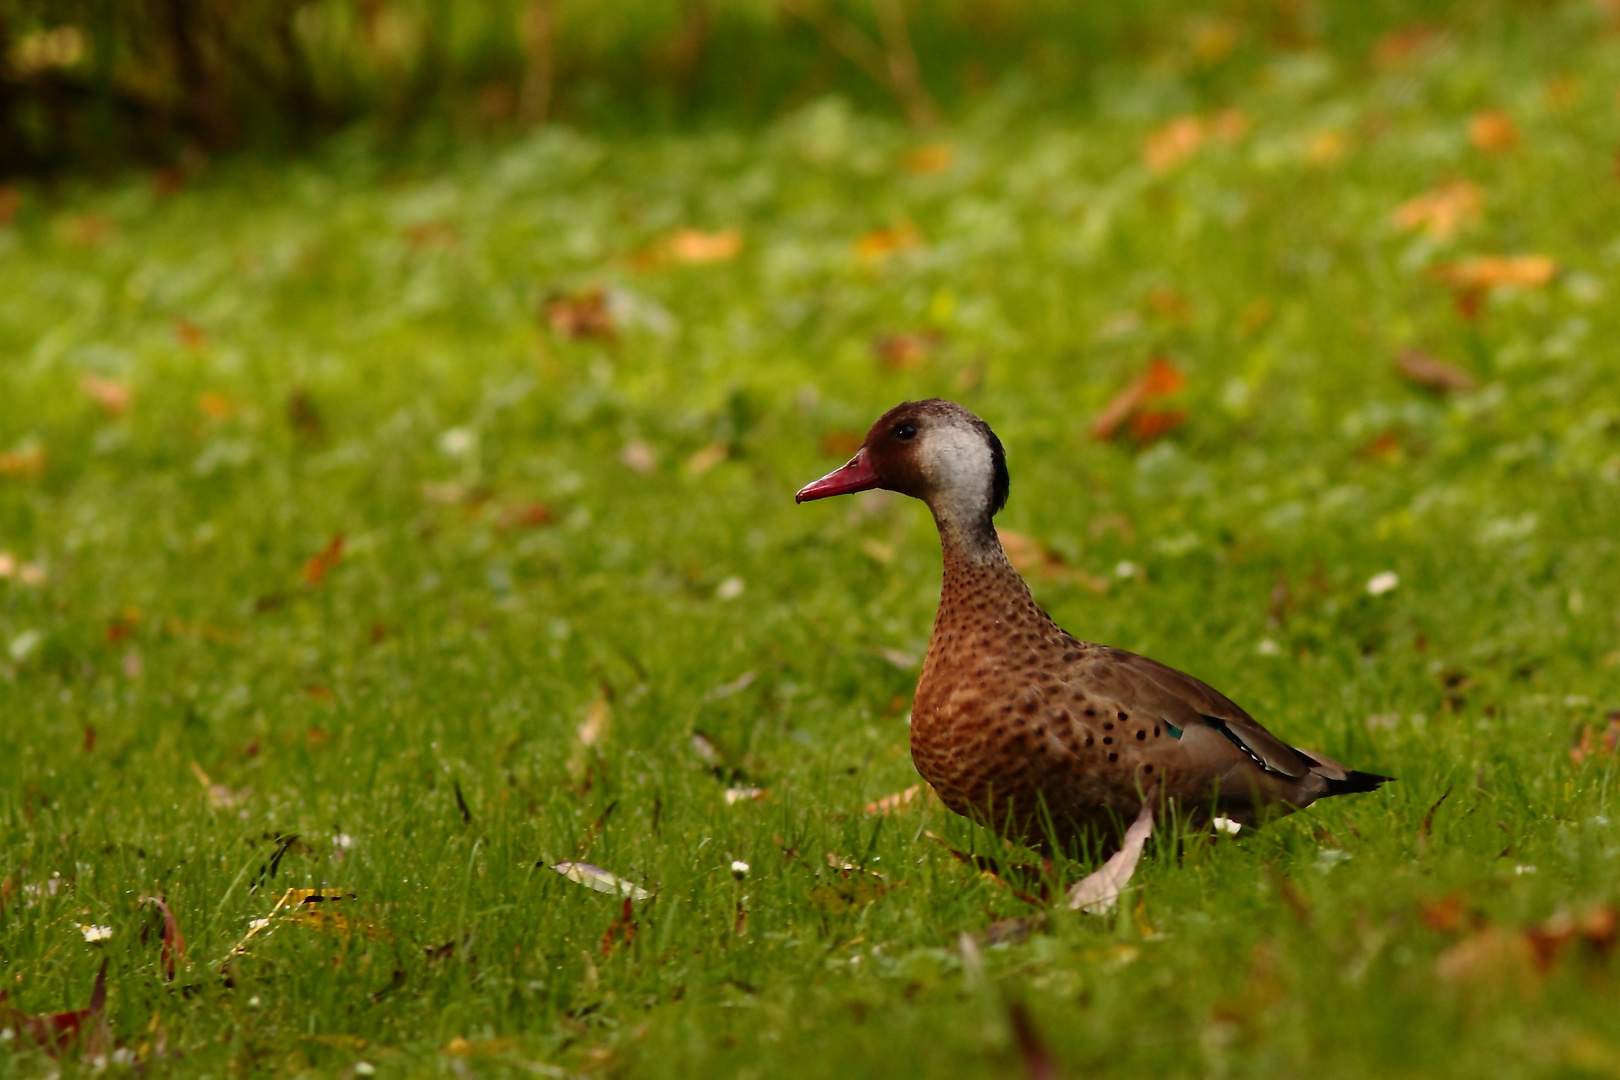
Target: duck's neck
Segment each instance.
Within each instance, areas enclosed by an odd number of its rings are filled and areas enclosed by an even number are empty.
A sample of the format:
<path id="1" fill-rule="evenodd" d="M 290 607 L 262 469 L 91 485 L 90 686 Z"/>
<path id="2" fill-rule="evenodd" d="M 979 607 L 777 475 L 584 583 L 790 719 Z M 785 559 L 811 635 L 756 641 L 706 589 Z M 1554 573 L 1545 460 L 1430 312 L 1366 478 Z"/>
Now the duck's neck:
<path id="1" fill-rule="evenodd" d="M 940 624 L 970 610 L 989 611 L 998 622 L 1031 611 L 1039 611 L 1025 582 L 1009 561 L 989 516 L 954 518 L 935 512 L 942 547 L 943 571 Z"/>

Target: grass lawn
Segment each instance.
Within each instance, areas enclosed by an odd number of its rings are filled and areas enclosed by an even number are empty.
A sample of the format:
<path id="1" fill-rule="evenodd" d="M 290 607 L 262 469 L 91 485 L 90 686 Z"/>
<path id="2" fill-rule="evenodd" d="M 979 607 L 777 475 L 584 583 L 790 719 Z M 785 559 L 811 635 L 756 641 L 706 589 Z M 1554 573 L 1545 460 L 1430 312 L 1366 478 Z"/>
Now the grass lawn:
<path id="1" fill-rule="evenodd" d="M 1065 115 L 1027 105 L 1008 87 L 947 131 L 925 137 L 822 100 L 764 130 L 605 140 L 554 128 L 384 168 L 356 137 L 297 163 L 224 162 L 169 195 L 140 174 L 107 186 L 26 191 L 0 255 L 0 1002 L 1 1077 L 86 1068 L 31 1047 L 17 1017 L 83 1008 L 106 961 L 105 1052 L 171 1075 L 1042 1076 L 1046 1053 L 1072 1076 L 1620 1076 L 1620 961 L 1612 947 L 1620 868 L 1612 710 L 1620 708 L 1620 177 L 1620 41 L 1587 5 L 1558 5 L 1523 21 L 1388 43 L 1377 58 L 1279 52 L 1238 92 L 1211 102 L 1175 59 L 1103 81 L 1093 108 Z M 997 840 L 920 797 L 886 815 L 862 808 L 914 785 L 905 718 L 939 585 L 938 543 L 919 503 L 877 496 L 795 507 L 793 489 L 838 464 L 881 410 L 922 395 L 957 398 L 990 421 L 1006 445 L 1014 483 L 1001 526 L 1019 534 L 1036 596 L 1075 635 L 1144 652 L 1215 683 L 1283 738 L 1400 781 L 1219 842 L 1158 842 L 1118 911 L 1085 917 L 1038 903 L 1085 867 L 1031 876 Z M 1157 357 L 1164 393 L 1100 441 L 1090 425 Z M 603 867 L 652 895 L 626 902 L 552 870 L 561 861 Z M 1454 367 L 1414 380 L 1394 365 L 1412 350 Z M 163 897 L 187 947 L 165 947 Z M 342 898 L 276 907 L 294 888 Z M 955 852 L 997 859 L 999 881 Z"/>

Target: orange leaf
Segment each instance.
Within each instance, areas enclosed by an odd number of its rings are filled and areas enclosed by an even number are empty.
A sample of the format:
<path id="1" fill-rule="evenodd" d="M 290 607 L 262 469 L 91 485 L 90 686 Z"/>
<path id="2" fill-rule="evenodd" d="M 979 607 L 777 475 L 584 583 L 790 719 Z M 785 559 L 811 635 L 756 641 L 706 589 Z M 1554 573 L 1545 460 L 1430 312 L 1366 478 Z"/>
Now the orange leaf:
<path id="1" fill-rule="evenodd" d="M 14 185 L 0 185 L 0 228 L 7 227 L 13 222 L 22 202 L 22 191 Z"/>
<path id="2" fill-rule="evenodd" d="M 1538 255 L 1516 256 L 1481 256 L 1438 267 L 1435 272 L 1440 279 L 1460 289 L 1486 290 L 1504 287 L 1532 288 L 1544 286 L 1552 280 L 1558 269 L 1557 263 L 1549 257 Z"/>
<path id="3" fill-rule="evenodd" d="M 573 295 L 555 294 L 545 302 L 545 316 L 552 330 L 564 337 L 575 340 L 611 338 L 615 331 L 614 321 L 606 303 L 605 294 L 599 289 Z"/>
<path id="4" fill-rule="evenodd" d="M 940 342 L 942 337 L 936 332 L 926 332 L 879 336 L 873 340 L 873 349 L 882 364 L 892 370 L 905 370 L 919 366 Z"/>
<path id="5" fill-rule="evenodd" d="M 1129 427 L 1130 435 L 1139 442 L 1146 443 L 1152 442 L 1185 423 L 1187 416 L 1186 410 L 1177 409 L 1158 411 L 1139 411 L 1131 417 Z"/>
<path id="6" fill-rule="evenodd" d="M 729 261 L 737 257 L 742 247 L 742 237 L 736 230 L 723 230 L 711 233 L 693 229 L 682 229 L 670 236 L 665 245 L 669 255 L 674 262 L 697 265 Z"/>
<path id="7" fill-rule="evenodd" d="M 1477 386 L 1476 381 L 1469 373 L 1456 366 L 1413 349 L 1403 351 L 1396 361 L 1396 367 L 1400 374 L 1416 384 L 1441 392 L 1470 392 Z"/>
<path id="8" fill-rule="evenodd" d="M 1485 153 L 1501 153 L 1513 150 L 1520 141 L 1519 129 L 1510 115 L 1502 110 L 1491 110 L 1477 114 L 1470 119 L 1468 131 L 1470 141 L 1475 148 Z"/>
<path id="9" fill-rule="evenodd" d="M 89 398 L 107 414 L 114 417 L 121 416 L 129 409 L 132 395 L 130 388 L 124 383 L 87 373 L 80 380 L 81 388 Z"/>
<path id="10" fill-rule="evenodd" d="M 208 344 L 206 336 L 200 328 L 185 318 L 177 318 L 172 326 L 176 337 L 184 347 L 193 351 L 199 351 L 205 348 Z"/>
<path id="11" fill-rule="evenodd" d="M 0 477 L 36 479 L 44 473 L 47 460 L 44 448 L 36 442 L 26 441 L 11 450 L 0 452 Z"/>
<path id="12" fill-rule="evenodd" d="M 1162 357 L 1154 357 L 1146 371 L 1112 399 L 1092 424 L 1090 436 L 1099 441 L 1107 441 L 1113 438 L 1127 421 L 1131 421 L 1131 432 L 1139 438 L 1156 438 L 1184 422 L 1187 416 L 1184 411 L 1148 413 L 1147 418 L 1137 421 L 1137 415 L 1150 403 L 1173 395 L 1184 387 L 1186 380 L 1182 372 Z"/>
<path id="13" fill-rule="evenodd" d="M 1393 219 L 1396 226 L 1405 231 L 1423 231 L 1436 241 L 1446 241 L 1461 228 L 1474 223 L 1479 219 L 1483 205 L 1483 190 L 1477 185 L 1468 181 L 1454 181 L 1408 200 L 1395 210 Z"/>
<path id="14" fill-rule="evenodd" d="M 325 548 L 307 561 L 304 567 L 304 577 L 307 583 L 312 586 L 320 585 L 329 573 L 339 565 L 342 559 L 344 544 L 344 534 L 338 533 L 333 536 Z"/>
<path id="15" fill-rule="evenodd" d="M 1176 118 L 1149 134 L 1142 146 L 1142 158 L 1152 172 L 1160 174 L 1169 172 L 1192 158 L 1209 138 L 1203 121 L 1198 116 L 1188 115 Z"/>
<path id="16" fill-rule="evenodd" d="M 906 151 L 903 157 L 903 167 L 906 172 L 914 174 L 929 174 L 947 171 L 955 161 L 955 149 L 951 144 L 937 143 L 914 147 Z"/>
<path id="17" fill-rule="evenodd" d="M 902 222 L 892 227 L 874 230 L 862 235 L 853 244 L 854 253 L 861 261 L 872 263 L 883 261 L 892 255 L 921 246 L 921 236 L 913 225 L 907 222 Z"/>

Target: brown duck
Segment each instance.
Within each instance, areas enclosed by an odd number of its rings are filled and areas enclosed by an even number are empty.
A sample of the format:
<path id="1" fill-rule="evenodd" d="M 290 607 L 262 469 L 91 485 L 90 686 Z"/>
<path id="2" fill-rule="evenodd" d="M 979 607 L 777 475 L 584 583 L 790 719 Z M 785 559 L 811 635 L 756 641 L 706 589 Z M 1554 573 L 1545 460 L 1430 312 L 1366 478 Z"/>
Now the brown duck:
<path id="1" fill-rule="evenodd" d="M 1070 893 L 1073 907 L 1111 904 L 1134 869 L 1158 808 L 1195 821 L 1218 816 L 1243 825 L 1292 812 L 1326 796 L 1371 791 L 1390 778 L 1354 770 L 1281 741 L 1225 696 L 1189 675 L 1125 650 L 1080 641 L 1060 628 L 1038 605 L 1003 550 L 992 520 L 1008 498 L 1009 480 L 1002 445 L 985 421 L 952 402 L 934 399 L 900 404 L 876 421 L 852 461 L 796 493 L 801 502 L 881 487 L 920 499 L 930 506 L 941 538 L 944 562 L 942 597 L 912 708 L 911 745 L 916 768 L 951 810 L 984 822 L 1012 840 L 1063 846 L 1085 833 L 1110 839 L 1124 821 L 1133 821 L 1117 854 Z"/>

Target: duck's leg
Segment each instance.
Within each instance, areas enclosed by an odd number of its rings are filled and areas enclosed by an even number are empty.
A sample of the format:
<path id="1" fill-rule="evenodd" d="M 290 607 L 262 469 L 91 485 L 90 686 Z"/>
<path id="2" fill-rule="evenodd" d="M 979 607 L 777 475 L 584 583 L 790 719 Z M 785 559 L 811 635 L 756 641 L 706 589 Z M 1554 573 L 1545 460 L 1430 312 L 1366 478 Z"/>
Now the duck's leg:
<path id="1" fill-rule="evenodd" d="M 1145 800 L 1136 818 L 1127 830 L 1121 848 L 1106 861 L 1103 866 L 1074 885 L 1069 892 L 1069 906 L 1071 910 L 1080 910 L 1094 914 L 1105 912 L 1114 906 L 1124 888 L 1130 880 L 1141 857 L 1145 843 L 1153 832 L 1153 806 L 1151 800 Z"/>

